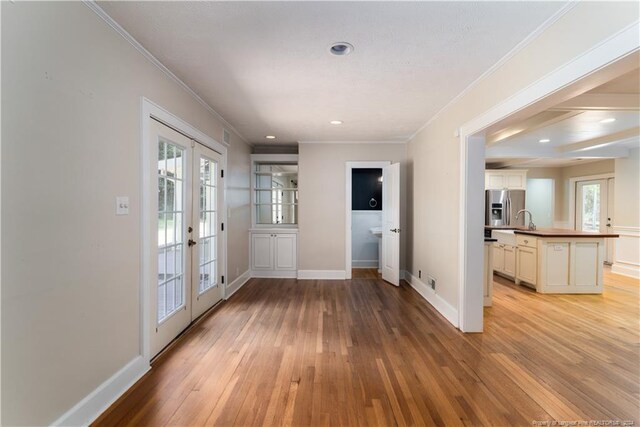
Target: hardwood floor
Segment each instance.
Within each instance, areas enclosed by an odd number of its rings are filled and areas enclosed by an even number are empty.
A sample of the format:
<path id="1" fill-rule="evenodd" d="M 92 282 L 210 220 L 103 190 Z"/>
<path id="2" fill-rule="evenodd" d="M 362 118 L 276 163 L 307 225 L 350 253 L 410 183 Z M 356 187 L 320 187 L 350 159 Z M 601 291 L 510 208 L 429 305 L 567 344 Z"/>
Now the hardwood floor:
<path id="1" fill-rule="evenodd" d="M 188 333 L 167 353 L 154 363 L 153 369 L 94 423 L 98 425 L 452 425 L 532 425 L 533 420 L 631 420 L 637 423 L 640 404 L 638 281 L 607 273 L 604 295 L 541 295 L 495 276 L 494 307 L 485 309 L 486 323 L 484 334 L 461 334 L 405 283 L 398 289 L 378 279 L 354 279 L 350 281 L 297 281 L 293 279 L 254 279 Z"/>

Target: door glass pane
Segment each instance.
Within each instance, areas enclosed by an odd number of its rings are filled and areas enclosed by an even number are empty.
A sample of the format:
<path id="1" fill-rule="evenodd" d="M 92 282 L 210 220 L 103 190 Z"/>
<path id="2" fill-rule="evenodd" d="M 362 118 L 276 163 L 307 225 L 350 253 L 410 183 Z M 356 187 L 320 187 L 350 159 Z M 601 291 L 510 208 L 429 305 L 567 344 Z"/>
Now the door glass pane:
<path id="1" fill-rule="evenodd" d="M 199 192 L 200 196 L 199 207 L 199 216 L 200 220 L 199 227 L 198 257 L 199 263 L 199 294 L 203 293 L 217 285 L 216 263 L 217 225 L 217 217 L 216 213 L 217 201 L 217 193 L 216 180 L 218 168 L 217 162 L 201 157 L 200 160 L 200 167 Z"/>
<path id="2" fill-rule="evenodd" d="M 600 211 L 601 207 L 600 184 L 582 184 L 581 212 L 582 214 L 581 219 L 581 231 L 598 232 L 600 229 Z"/>
<path id="3" fill-rule="evenodd" d="M 184 148 L 160 139 L 158 147 L 158 262 L 157 289 L 157 322 L 162 322 L 181 308 L 184 303 L 184 283 L 183 278 L 185 261 L 183 247 L 183 228 L 184 187 L 183 172 Z"/>

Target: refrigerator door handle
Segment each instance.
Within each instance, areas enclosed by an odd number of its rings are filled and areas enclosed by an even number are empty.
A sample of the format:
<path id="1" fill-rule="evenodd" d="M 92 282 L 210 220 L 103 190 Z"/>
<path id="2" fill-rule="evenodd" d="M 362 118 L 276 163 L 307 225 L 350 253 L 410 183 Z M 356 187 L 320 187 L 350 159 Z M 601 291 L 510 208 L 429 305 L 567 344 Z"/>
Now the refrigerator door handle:
<path id="1" fill-rule="evenodd" d="M 507 205 L 507 225 L 511 225 L 511 201 L 510 197 L 507 197 L 506 201 Z"/>

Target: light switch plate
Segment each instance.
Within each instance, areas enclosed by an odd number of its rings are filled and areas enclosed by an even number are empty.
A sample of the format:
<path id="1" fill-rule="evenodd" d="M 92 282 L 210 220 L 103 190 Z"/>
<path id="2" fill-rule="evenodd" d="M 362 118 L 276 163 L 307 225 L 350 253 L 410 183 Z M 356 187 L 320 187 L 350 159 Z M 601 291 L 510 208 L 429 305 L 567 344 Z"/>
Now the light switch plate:
<path id="1" fill-rule="evenodd" d="M 119 196 L 117 197 L 116 198 L 116 215 L 128 215 L 129 213 L 129 197 L 127 196 Z"/>

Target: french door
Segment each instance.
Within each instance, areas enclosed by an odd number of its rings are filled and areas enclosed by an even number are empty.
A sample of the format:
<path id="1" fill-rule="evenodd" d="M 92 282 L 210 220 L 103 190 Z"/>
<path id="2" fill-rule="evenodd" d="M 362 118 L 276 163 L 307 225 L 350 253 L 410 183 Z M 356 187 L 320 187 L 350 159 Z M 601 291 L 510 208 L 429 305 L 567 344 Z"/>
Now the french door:
<path id="1" fill-rule="evenodd" d="M 151 307 L 151 355 L 156 355 L 196 318 L 222 298 L 220 258 L 221 249 L 219 208 L 223 194 L 220 190 L 220 173 L 221 155 L 195 142 L 176 131 L 152 119 L 150 133 L 152 182 L 157 192 L 156 214 L 151 227 L 158 232 L 150 234 L 153 238 L 151 268 L 156 278 L 150 289 Z"/>
<path id="2" fill-rule="evenodd" d="M 614 178 L 606 178 L 586 181 L 578 181 L 576 184 L 576 229 L 581 231 L 606 233 L 613 232 L 612 228 L 613 222 L 613 198 Z M 605 262 L 609 264 L 613 262 L 613 245 L 610 239 L 605 239 Z"/>

